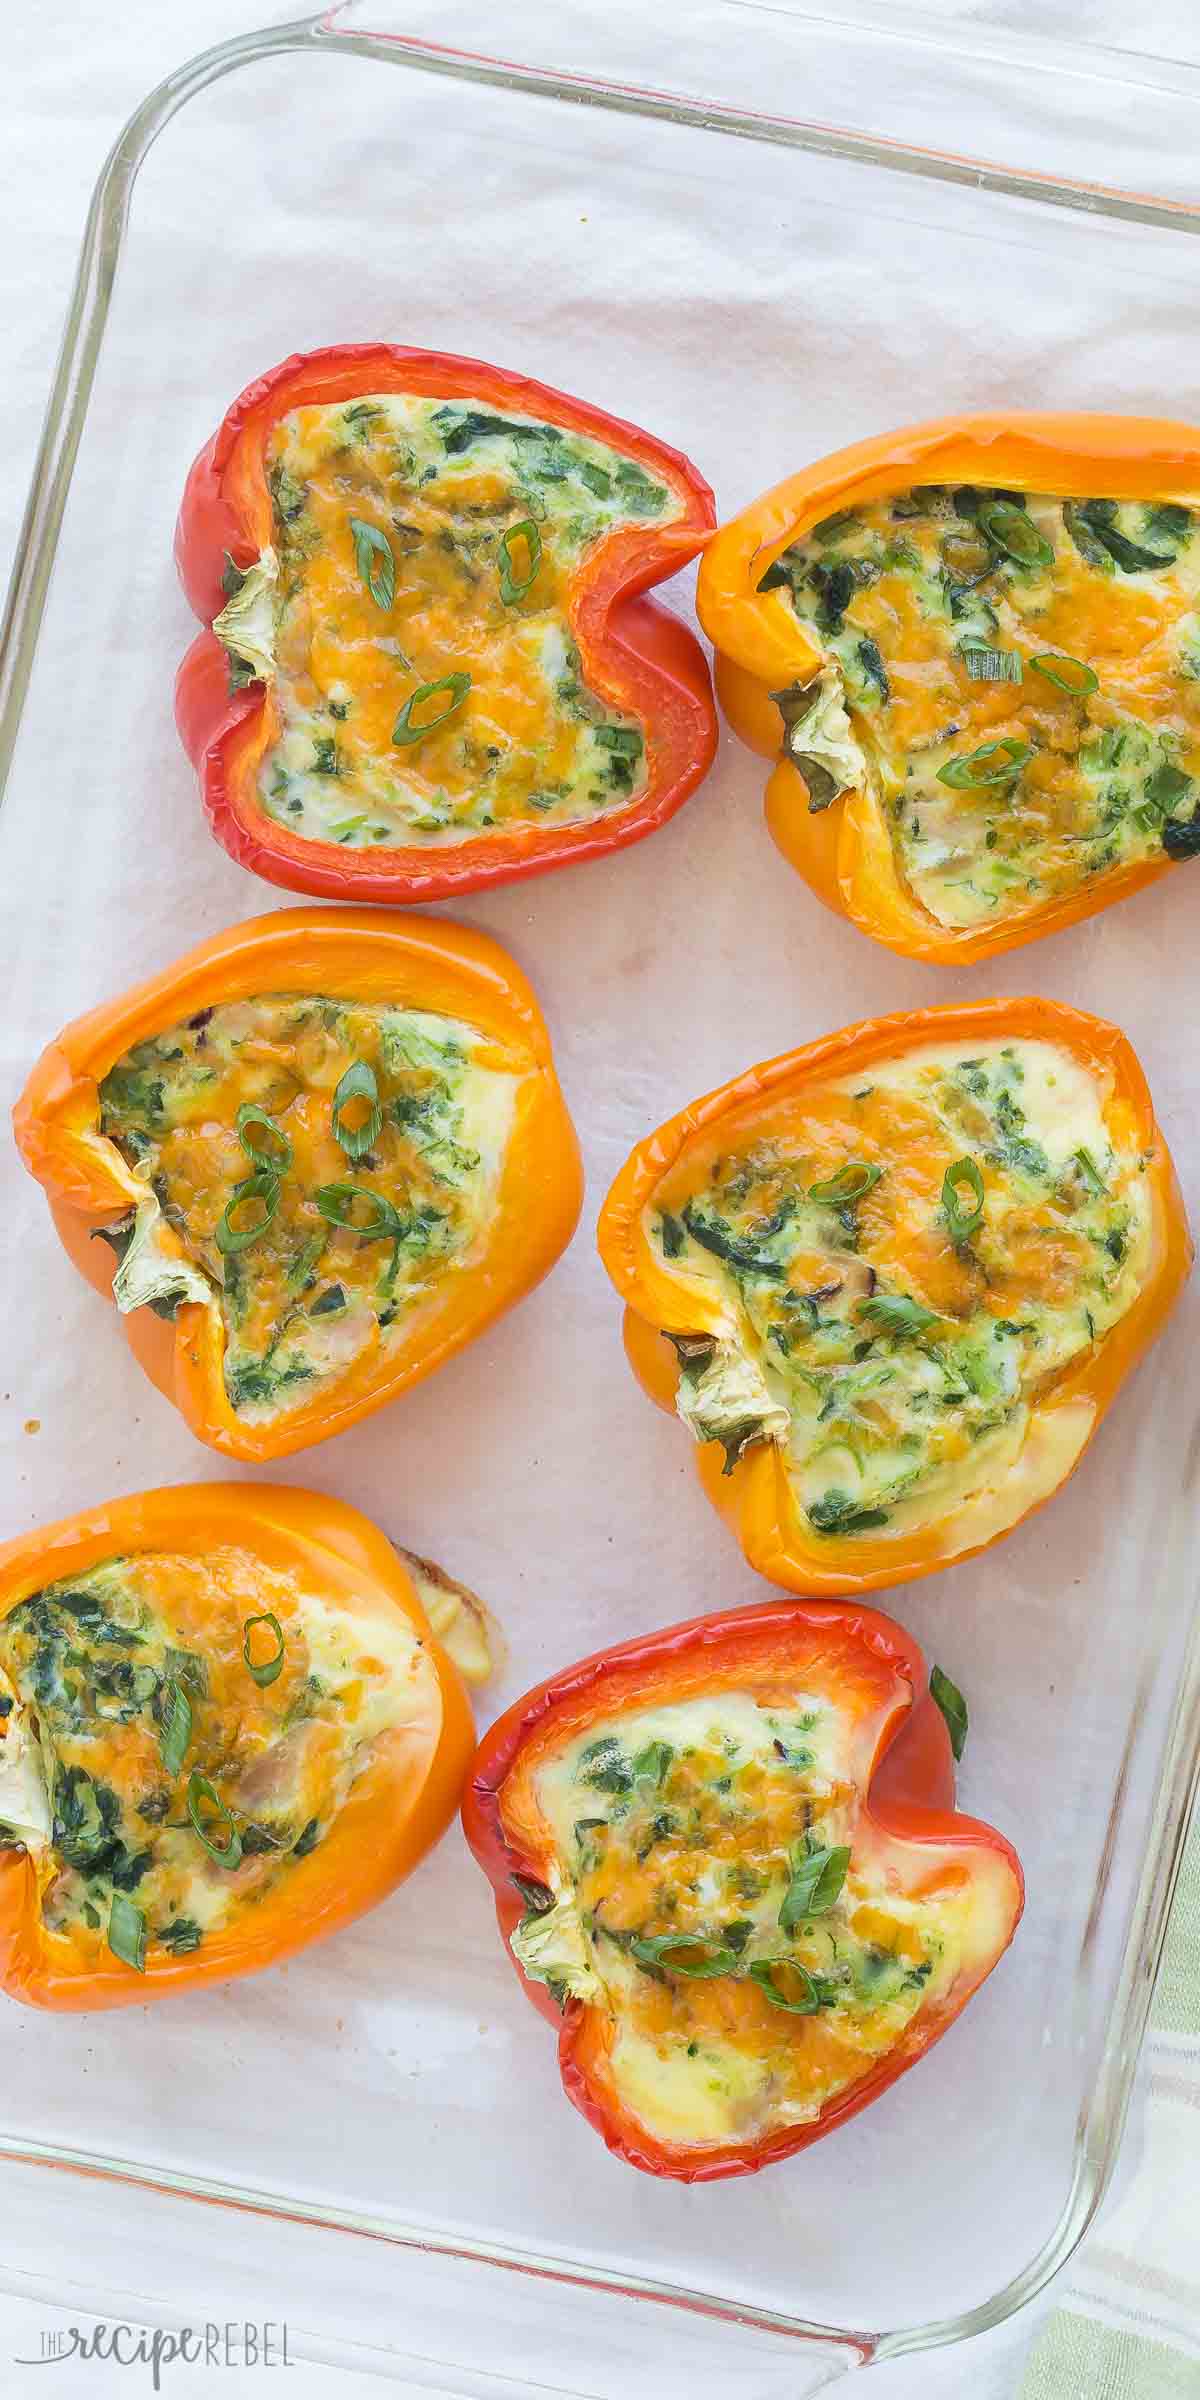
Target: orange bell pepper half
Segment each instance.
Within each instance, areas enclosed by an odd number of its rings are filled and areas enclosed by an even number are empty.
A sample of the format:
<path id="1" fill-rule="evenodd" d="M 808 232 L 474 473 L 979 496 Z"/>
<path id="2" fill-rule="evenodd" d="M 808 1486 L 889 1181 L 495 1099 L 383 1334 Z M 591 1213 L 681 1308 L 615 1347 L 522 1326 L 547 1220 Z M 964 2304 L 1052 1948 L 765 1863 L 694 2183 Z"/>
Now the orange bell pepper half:
<path id="1" fill-rule="evenodd" d="M 955 1813 L 952 1745 L 917 1646 L 898 1624 L 866 1607 L 778 1599 L 765 1606 L 703 1617 L 606 1651 L 558 1674 L 514 1704 L 481 1742 L 462 1808 L 467 1841 L 494 1888 L 498 1921 L 530 1999 L 559 2029 L 559 2066 L 567 2095 L 617 2155 L 644 2171 L 694 2183 L 753 2172 L 811 2145 L 879 2097 L 951 2024 L 1010 1943 L 1024 1904 L 1021 1867 L 1009 1843 L 985 1824 Z"/>
<path id="2" fill-rule="evenodd" d="M 1074 1469 L 1125 1378 L 1160 1330 L 1191 1264 L 1192 1246 L 1175 1174 L 1137 1058 L 1116 1027 L 1047 999 L 997 1000 L 871 1019 L 750 1069 L 676 1115 L 637 1146 L 613 1184 L 599 1220 L 599 1251 L 625 1306 L 626 1351 L 643 1388 L 692 1427 L 702 1485 L 759 1573 L 793 1591 L 838 1597 L 926 1574 L 988 1546 L 1046 1500 Z"/>
<path id="3" fill-rule="evenodd" d="M 175 713 L 214 834 L 238 862 L 277 885 L 327 898 L 398 905 L 444 898 L 603 855 L 651 834 L 680 808 L 712 764 L 718 732 L 708 664 L 693 633 L 644 594 L 697 555 L 716 522 L 711 490 L 688 460 L 644 431 L 526 377 L 474 360 L 399 346 L 367 343 L 294 356 L 243 391 L 189 473 L 175 550 L 188 601 L 206 627 L 179 670 Z"/>
<path id="4" fill-rule="evenodd" d="M 0 1989 L 30 2005 L 77 2011 L 132 2005 L 274 1965 L 378 1905 L 440 1838 L 457 1806 L 475 1735 L 458 1674 L 435 1639 L 403 1557 L 359 1511 L 314 1492 L 255 1484 L 185 1485 L 116 1499 L 0 1547 L 0 1769 L 6 1842 L 0 1849 Z M 70 1681 L 56 1672 L 70 1649 Z"/>
<path id="5" fill-rule="evenodd" d="M 860 441 L 788 477 L 719 530 L 700 567 L 697 613 L 716 650 L 718 696 L 737 734 L 774 765 L 765 792 L 766 821 L 779 848 L 825 904 L 899 954 L 951 965 L 981 959 L 1069 925 L 1156 881 L 1200 848 L 1192 813 L 1200 770 L 1200 685 L 1177 645 L 1190 639 L 1191 584 L 1172 572 L 1181 546 L 1196 539 L 1200 504 L 1200 430 L 1180 423 L 1089 414 L 991 413 L 942 419 Z M 800 716 L 835 775 L 813 764 Z"/>
<path id="6" fill-rule="evenodd" d="M 435 1370 L 538 1284 L 569 1242 L 582 1200 L 579 1155 L 535 993 L 513 960 L 486 935 L 444 922 L 320 908 L 253 918 L 207 940 L 161 974 L 70 1025 L 37 1062 L 13 1116 L 22 1159 L 46 1190 L 61 1242 L 87 1281 L 122 1307 L 121 1326 L 139 1364 L 203 1442 L 235 1459 L 268 1462 L 343 1431 Z M 154 1207 L 152 1187 L 167 1203 L 156 1224 L 159 1281 L 129 1278 L 113 1251 Z M 159 1080 L 151 1102 L 161 1112 L 164 1075 L 186 1075 L 173 1128 L 120 1104 L 145 1095 L 147 1057 Z M 471 1128 L 453 1101 L 453 1079 L 465 1070 L 492 1158 L 451 1137 Z M 211 1085 L 203 1079 L 223 1026 L 226 1056 Z M 109 1093 L 115 1094 L 112 1139 L 100 1124 Z M 387 1012 L 406 1011 L 390 1051 Z M 364 1109 L 372 1109 L 379 1155 L 370 1152 Z M 350 1033 L 323 1033 L 322 1008 Z"/>

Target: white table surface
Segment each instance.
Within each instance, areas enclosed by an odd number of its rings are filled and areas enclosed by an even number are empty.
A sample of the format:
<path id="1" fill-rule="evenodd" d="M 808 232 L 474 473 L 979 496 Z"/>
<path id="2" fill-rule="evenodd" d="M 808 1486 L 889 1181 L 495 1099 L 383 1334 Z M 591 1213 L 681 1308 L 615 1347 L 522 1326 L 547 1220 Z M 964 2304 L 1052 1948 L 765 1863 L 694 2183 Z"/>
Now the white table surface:
<path id="1" fill-rule="evenodd" d="M 289 2325 L 292 2362 L 283 2386 L 245 2364 L 213 2372 L 176 2363 L 164 2369 L 162 2389 L 176 2400 L 286 2391 L 291 2400 L 364 2392 L 383 2374 L 388 2391 L 462 2400 L 462 2394 L 417 2353 L 420 2330 L 395 2319 L 387 2247 L 32 2168 L 0 2163 L 0 2391 L 19 2400 L 35 2393 L 84 2400 L 151 2389 L 150 2367 L 75 2360 L 46 2371 L 40 2361 L 48 2336 L 90 2322 L 89 2309 L 106 2300 L 134 2325 L 268 2320 Z M 0 247 L 6 334 L 5 414 L 9 432 L 0 461 L 0 558 L 6 567 L 16 537 L 90 191 L 104 154 L 127 115 L 162 73 L 216 41 L 302 11 L 259 0 L 42 0 L 36 8 L 10 0 L 0 12 L 0 84 L 6 99 L 0 157 Z M 971 2388 L 973 2400 L 1007 2400 L 1018 2388 L 1025 2356 L 1054 2290 L 1021 2317 L 970 2345 L 873 2369 L 867 2386 L 874 2400 L 931 2400 Z M 789 2345 L 662 2311 L 662 2400 L 684 2394 L 698 2344 L 720 2355 L 734 2400 L 766 2400 L 789 2391 Z M 1112 0 L 1082 0 L 1068 11 L 1042 0 L 991 1 L 988 15 L 1049 33 L 1066 28 L 1176 57 L 1200 58 L 1200 25 L 1188 0 L 1149 0 L 1132 31 Z M 535 2391 L 538 2338 L 561 2310 L 582 2336 L 593 2301 L 583 2294 L 551 2299 L 519 2278 L 500 2276 L 484 2304 L 495 2309 L 497 2370 L 508 2393 L 516 2359 L 529 2357 L 529 2392 Z M 940 14 L 971 22 L 970 1 L 941 0 Z M 352 2343 L 357 2369 L 328 2363 L 339 2341 Z M 580 2341 L 579 2391 L 587 2392 L 586 2341 Z"/>

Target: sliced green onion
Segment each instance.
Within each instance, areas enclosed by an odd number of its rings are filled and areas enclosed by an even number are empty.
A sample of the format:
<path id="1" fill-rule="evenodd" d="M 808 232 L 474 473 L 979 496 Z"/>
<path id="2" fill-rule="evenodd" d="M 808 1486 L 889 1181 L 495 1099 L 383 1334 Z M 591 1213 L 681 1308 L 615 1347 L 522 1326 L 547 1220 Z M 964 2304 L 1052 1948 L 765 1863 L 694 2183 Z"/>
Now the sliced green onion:
<path id="1" fill-rule="evenodd" d="M 321 1231 L 305 1242 L 288 1267 L 285 1279 L 285 1288 L 289 1293 L 304 1290 L 314 1278 L 314 1272 L 322 1256 L 328 1240 L 327 1232 Z"/>
<path id="2" fill-rule="evenodd" d="M 643 1964 L 662 1968 L 671 1973 L 695 1979 L 705 1979 L 735 1973 L 738 1965 L 737 1953 L 727 1945 L 707 1936 L 671 1933 L 661 1935 L 635 1938 L 630 1944 L 631 1955 Z"/>
<path id="3" fill-rule="evenodd" d="M 936 1664 L 931 1672 L 929 1688 L 931 1697 L 943 1716 L 949 1732 L 955 1762 L 961 1760 L 967 1737 L 969 1718 L 967 1705 L 961 1692 Z"/>
<path id="4" fill-rule="evenodd" d="M 1145 799 L 1152 809 L 1173 812 L 1179 803 L 1187 797 L 1191 789 L 1192 779 L 1177 767 L 1164 761 L 1155 768 L 1146 780 L 1144 788 Z"/>
<path id="5" fill-rule="evenodd" d="M 813 1184 L 809 1189 L 808 1196 L 813 1201 L 838 1205 L 856 1202 L 872 1190 L 881 1178 L 884 1169 L 876 1165 L 861 1161 L 849 1161 L 830 1178 Z"/>
<path id="6" fill-rule="evenodd" d="M 206 1663 L 202 1656 L 182 1648 L 167 1646 L 165 1653 L 165 1663 L 169 1679 L 191 1690 L 196 1696 L 203 1699 L 209 1697 L 209 1683 Z"/>
<path id="7" fill-rule="evenodd" d="M 533 519 L 526 519 L 507 529 L 501 537 L 499 569 L 501 598 L 506 605 L 516 604 L 527 593 L 536 579 L 541 564 L 542 546 L 539 529 Z M 529 568 L 522 579 L 514 563 L 511 545 L 515 542 L 525 542 Z"/>
<path id="8" fill-rule="evenodd" d="M 180 1683 L 172 1681 L 164 1686 L 164 1705 L 160 1736 L 160 1752 L 166 1772 L 173 1777 L 179 1773 L 191 1738 L 193 1715 L 190 1699 Z"/>
<path id="9" fill-rule="evenodd" d="M 390 545 L 383 533 L 369 522 L 350 516 L 349 523 L 354 541 L 357 568 L 360 578 L 378 607 L 383 610 L 391 609 L 395 595 L 395 565 Z"/>
<path id="10" fill-rule="evenodd" d="M 270 1611 L 249 1616 L 243 1623 L 243 1660 L 254 1682 L 261 1688 L 269 1686 L 278 1678 L 284 1662 L 286 1645 L 283 1629 L 276 1615 Z M 251 1657 L 250 1643 L 252 1630 L 259 1625 L 270 1627 L 276 1638 L 277 1648 L 273 1654 L 264 1659 L 257 1660 Z"/>
<path id="11" fill-rule="evenodd" d="M 399 1238 L 403 1232 L 403 1223 L 393 1205 L 382 1195 L 367 1187 L 347 1183 L 324 1186 L 314 1194 L 315 1205 L 328 1222 L 355 1233 L 362 1239 Z M 371 1214 L 365 1222 L 355 1220 L 353 1212 L 359 1202 L 365 1203 Z"/>
<path id="12" fill-rule="evenodd" d="M 232 1814 L 207 1778 L 194 1769 L 187 1786 L 187 1810 L 192 1827 L 205 1850 L 220 1865 L 231 1870 L 239 1867 L 242 1857 L 242 1838 Z M 219 1846 L 212 1841 L 200 1814 L 202 1803 L 208 1806 L 217 1813 L 208 1819 L 209 1827 L 223 1823 L 228 1827 L 228 1839 L 224 1846 Z"/>
<path id="13" fill-rule="evenodd" d="M 799 1924 L 816 1915 L 827 1913 L 841 1893 L 851 1854 L 848 1846 L 833 1848 L 798 1849 L 792 1856 L 790 1883 L 779 1912 L 779 1924 L 784 1931 L 791 1932 Z"/>
<path id="14" fill-rule="evenodd" d="M 1054 557 L 1053 547 L 1042 535 L 1027 512 L 1014 503 L 1005 501 L 991 501 L 980 504 L 978 522 L 986 535 L 996 546 L 1019 563 L 1027 565 L 1050 565 Z"/>
<path id="15" fill-rule="evenodd" d="M 108 1947 L 116 1957 L 139 1973 L 144 1973 L 147 1931 L 144 1913 L 120 1892 L 113 1892 L 107 1934 Z"/>
<path id="16" fill-rule="evenodd" d="M 406 701 L 393 727 L 392 743 L 399 746 L 410 746 L 418 742 L 448 719 L 463 704 L 473 680 L 468 672 L 457 671 L 439 679 L 421 685 Z M 446 705 L 433 717 L 420 724 L 413 724 L 412 711 L 444 691 L 448 696 Z"/>
<path id="17" fill-rule="evenodd" d="M 1073 1161 L 1086 1188 L 1095 1196 L 1102 1196 L 1106 1194 L 1107 1188 L 1089 1151 L 1081 1146 L 1073 1154 Z"/>
<path id="18" fill-rule="evenodd" d="M 965 1157 L 953 1162 L 947 1169 L 942 1182 L 941 1202 L 952 1241 L 958 1245 L 968 1240 L 981 1223 L 984 1210 L 984 1186 L 979 1168 L 973 1160 Z M 959 1195 L 961 1187 L 965 1187 L 971 1196 L 970 1205 L 965 1207 Z"/>
<path id="19" fill-rule="evenodd" d="M 1096 691 L 1099 685 L 1099 678 L 1093 669 L 1085 663 L 1066 654 L 1043 653 L 1030 656 L 1029 665 L 1054 686 L 1070 696 L 1081 697 Z"/>
<path id="20" fill-rule="evenodd" d="M 857 512 L 855 508 L 847 508 L 817 522 L 811 529 L 812 537 L 822 545 L 835 541 L 856 522 Z"/>
<path id="21" fill-rule="evenodd" d="M 951 577 L 958 583 L 971 582 L 981 579 L 994 565 L 994 555 L 991 547 L 981 535 L 965 529 L 949 533 L 940 545 L 943 562 Z"/>
<path id="22" fill-rule="evenodd" d="M 753 1961 L 749 1967 L 749 1975 L 772 2004 L 786 2011 L 803 2015 L 815 2014 L 820 2004 L 816 1985 L 812 1977 L 798 1962 L 786 1959 Z"/>
<path id="23" fill-rule="evenodd" d="M 953 789 L 984 788 L 1013 780 L 1031 755 L 1031 745 L 1010 737 L 985 743 L 973 752 L 954 758 L 937 771 L 938 780 Z"/>
<path id="24" fill-rule="evenodd" d="M 369 1152 L 381 1128 L 382 1118 L 377 1079 L 373 1069 L 367 1061 L 357 1060 L 343 1074 L 334 1092 L 332 1108 L 332 1130 L 337 1141 L 350 1159 L 356 1160 Z M 361 1122 L 352 1125 L 346 1122 L 344 1113 L 351 1102 L 367 1102 L 367 1115 Z"/>
<path id="25" fill-rule="evenodd" d="M 278 1176 L 273 1169 L 264 1167 L 236 1186 L 215 1229 L 214 1238 L 217 1248 L 225 1255 L 236 1254 L 250 1247 L 263 1233 L 274 1218 L 279 1204 L 280 1184 Z M 239 1209 L 256 1201 L 261 1203 L 262 1213 L 246 1225 L 238 1226 L 234 1220 Z"/>
<path id="26" fill-rule="evenodd" d="M 879 1331 L 897 1336 L 917 1336 L 939 1322 L 936 1313 L 908 1295 L 880 1293 L 863 1300 L 857 1310 L 858 1319 L 876 1327 Z"/>
<path id="27" fill-rule="evenodd" d="M 593 728 L 592 737 L 597 746 L 627 759 L 640 759 L 644 749 L 644 737 L 637 728 L 606 725 L 598 725 Z"/>
<path id="28" fill-rule="evenodd" d="M 237 1111 L 236 1128 L 241 1144 L 256 1169 L 269 1171 L 282 1177 L 291 1167 L 293 1162 L 292 1144 L 283 1130 L 269 1114 L 253 1103 L 243 1103 Z M 265 1133 L 267 1141 L 260 1145 L 251 1137 L 256 1130 Z"/>
<path id="29" fill-rule="evenodd" d="M 1023 681 L 1023 666 L 1020 652 L 964 644 L 960 645 L 965 666 L 970 679 L 983 682 L 1019 684 Z"/>

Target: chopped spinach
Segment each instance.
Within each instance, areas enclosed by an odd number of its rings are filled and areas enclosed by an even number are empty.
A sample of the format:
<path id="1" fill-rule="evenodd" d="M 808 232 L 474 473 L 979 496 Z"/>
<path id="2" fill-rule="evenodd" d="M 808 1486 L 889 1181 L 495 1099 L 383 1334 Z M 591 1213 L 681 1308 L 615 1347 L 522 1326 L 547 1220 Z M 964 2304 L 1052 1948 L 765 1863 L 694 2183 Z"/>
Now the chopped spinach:
<path id="1" fill-rule="evenodd" d="M 111 1227 L 92 1228 L 89 1239 L 101 1239 L 112 1249 L 118 1264 L 123 1260 L 133 1238 L 135 1227 L 135 1216 L 133 1210 Z"/>
<path id="2" fill-rule="evenodd" d="M 313 1377 L 316 1369 L 307 1360 L 293 1357 L 274 1364 L 270 1357 L 233 1359 L 227 1357 L 225 1365 L 226 1390 L 232 1406 L 237 1410 L 252 1404 L 268 1403 L 284 1391 Z"/>
<path id="3" fill-rule="evenodd" d="M 102 1130 L 122 1132 L 129 1121 L 144 1131 L 157 1131 L 163 1124 L 164 1080 L 162 1075 L 153 1073 L 153 1045 L 141 1044 L 111 1068 L 99 1085 Z"/>
<path id="4" fill-rule="evenodd" d="M 783 1264 L 761 1248 L 760 1242 L 737 1236 L 722 1218 L 705 1215 L 693 1200 L 689 1199 L 682 1212 L 683 1222 L 691 1236 L 702 1248 L 719 1257 L 740 1272 L 770 1279 L 781 1279 L 784 1273 Z"/>
<path id="5" fill-rule="evenodd" d="M 51 1835 L 54 1847 L 69 1866 L 84 1874 L 107 1872 L 112 1862 L 126 1854 L 119 1832 L 120 1804 L 116 1792 L 108 1784 L 89 1775 L 83 1767 L 57 1764 L 54 1778 Z"/>
<path id="6" fill-rule="evenodd" d="M 159 1944 L 176 1956 L 192 1952 L 200 1947 L 203 1938 L 201 1928 L 194 1920 L 179 1916 L 159 1930 L 154 1937 Z"/>
<path id="7" fill-rule="evenodd" d="M 1200 853 L 1200 810 L 1189 819 L 1170 819 L 1163 825 L 1162 840 L 1163 849 L 1171 859 L 1179 861 L 1195 857 Z"/>
<path id="8" fill-rule="evenodd" d="M 660 1786 L 667 1774 L 674 1758 L 674 1750 L 671 1744 L 662 1739 L 652 1741 L 643 1747 L 632 1759 L 632 1774 L 634 1782 Z"/>
<path id="9" fill-rule="evenodd" d="M 1151 543 L 1162 542 L 1178 545 L 1188 540 L 1192 527 L 1192 512 L 1186 507 L 1178 503 L 1160 502 L 1152 505 L 1145 511 L 1144 530 Z"/>
<path id="10" fill-rule="evenodd" d="M 868 682 L 874 685 L 881 700 L 886 703 L 890 700 L 890 685 L 882 657 L 877 645 L 872 639 L 864 638 L 857 643 L 857 657 L 864 676 Z"/>
<path id="11" fill-rule="evenodd" d="M 1080 522 L 1103 548 L 1120 571 L 1128 573 L 1162 568 L 1174 564 L 1175 550 L 1157 551 L 1129 539 L 1116 524 L 1117 504 L 1110 500 L 1090 500 L 1081 504 L 1074 513 Z"/>
<path id="12" fill-rule="evenodd" d="M 1087 564 L 1102 573 L 1113 574 L 1113 559 L 1107 547 L 1100 539 L 1081 507 L 1067 502 L 1063 510 L 1065 528 L 1079 554 Z"/>
<path id="13" fill-rule="evenodd" d="M 876 1529 L 888 1523 L 888 1511 L 877 1507 L 862 1507 L 843 1490 L 833 1487 L 807 1505 L 805 1513 L 814 1530 L 826 1535 L 839 1536 Z"/>
<path id="14" fill-rule="evenodd" d="M 605 1736 L 590 1744 L 581 1752 L 579 1760 L 580 1780 L 593 1788 L 616 1794 L 633 1790 L 634 1770 L 616 1737 Z"/>
<path id="15" fill-rule="evenodd" d="M 277 465 L 271 470 L 269 481 L 272 499 L 276 515 L 285 525 L 294 524 L 305 511 L 307 504 L 307 490 L 281 465 Z"/>
<path id="16" fill-rule="evenodd" d="M 817 621 L 820 631 L 833 636 L 842 630 L 845 610 L 853 596 L 857 580 L 853 564 L 845 559 L 830 567 L 815 565 L 809 569 L 808 580 L 818 594 Z"/>
<path id="17" fill-rule="evenodd" d="M 549 1913 L 555 1905 L 553 1892 L 544 1884 L 514 1871 L 511 1880 L 523 1899 L 527 1912 L 534 1917 Z"/>
<path id="18" fill-rule="evenodd" d="M 287 1848 L 287 1831 L 278 1831 L 260 1821 L 243 1826 L 241 1833 L 241 1848 L 243 1856 L 259 1855 Z"/>
<path id="19" fill-rule="evenodd" d="M 346 1293 L 344 1288 L 339 1282 L 327 1286 L 309 1306 L 309 1316 L 313 1317 L 342 1312 L 346 1306 Z"/>
<path id="20" fill-rule="evenodd" d="M 685 1231 L 678 1218 L 668 1212 L 660 1211 L 659 1216 L 660 1238 L 664 1255 L 670 1259 L 678 1257 L 685 1247 Z"/>

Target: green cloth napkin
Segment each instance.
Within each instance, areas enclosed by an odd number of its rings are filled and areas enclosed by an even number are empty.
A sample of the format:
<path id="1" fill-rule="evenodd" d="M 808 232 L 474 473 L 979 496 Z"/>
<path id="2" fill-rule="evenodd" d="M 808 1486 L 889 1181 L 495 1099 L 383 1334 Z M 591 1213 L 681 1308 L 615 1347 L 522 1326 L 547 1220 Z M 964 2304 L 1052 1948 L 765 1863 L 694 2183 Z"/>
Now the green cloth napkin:
<path id="1" fill-rule="evenodd" d="M 1200 2400 L 1200 1816 L 1196 1817 L 1186 1849 L 1152 2007 L 1143 2065 L 1144 2116 L 1127 2131 L 1126 2142 L 1141 2142 L 1137 2162 L 1071 2264 L 1064 2304 L 1051 2316 L 1032 2348 L 1020 2389 L 1020 2400 Z"/>

